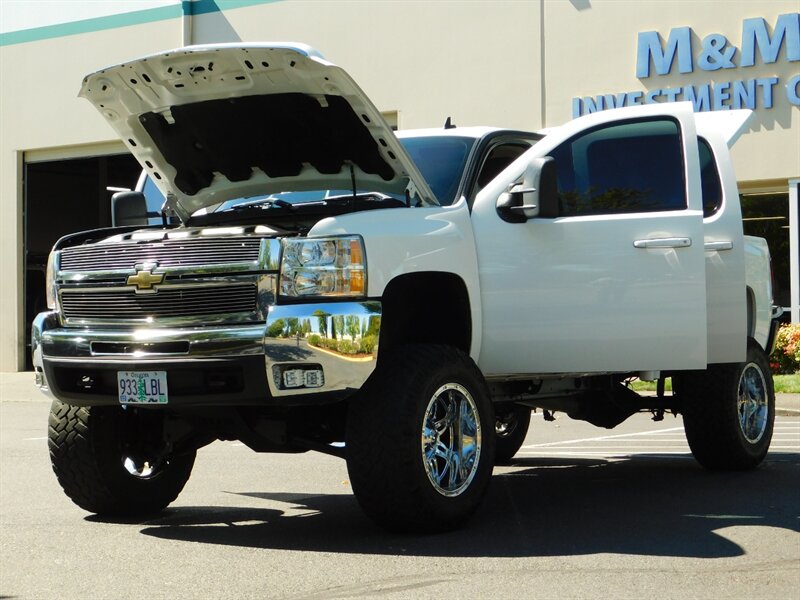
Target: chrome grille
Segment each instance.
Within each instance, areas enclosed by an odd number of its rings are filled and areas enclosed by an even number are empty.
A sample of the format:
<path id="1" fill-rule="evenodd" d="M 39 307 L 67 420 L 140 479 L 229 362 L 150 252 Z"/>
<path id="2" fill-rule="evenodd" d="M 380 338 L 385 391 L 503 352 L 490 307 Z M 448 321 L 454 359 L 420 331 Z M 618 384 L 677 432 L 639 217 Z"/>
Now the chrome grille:
<path id="1" fill-rule="evenodd" d="M 229 264 L 258 261 L 260 251 L 261 237 L 238 237 L 224 238 L 218 237 L 133 243 L 97 244 L 67 248 L 61 251 L 60 269 L 64 271 L 103 271 L 119 269 L 133 269 L 134 265 L 149 262 L 157 262 L 159 268 Z"/>
<path id="2" fill-rule="evenodd" d="M 197 317 L 256 311 L 257 297 L 257 288 L 255 284 L 239 284 L 220 286 L 202 286 L 172 289 L 162 288 L 155 294 L 136 294 L 133 289 L 97 290 L 62 290 L 60 298 L 64 317 L 68 320 L 106 320 L 111 319 L 115 321 L 140 320 L 150 317 L 156 318 L 179 317 Z"/>

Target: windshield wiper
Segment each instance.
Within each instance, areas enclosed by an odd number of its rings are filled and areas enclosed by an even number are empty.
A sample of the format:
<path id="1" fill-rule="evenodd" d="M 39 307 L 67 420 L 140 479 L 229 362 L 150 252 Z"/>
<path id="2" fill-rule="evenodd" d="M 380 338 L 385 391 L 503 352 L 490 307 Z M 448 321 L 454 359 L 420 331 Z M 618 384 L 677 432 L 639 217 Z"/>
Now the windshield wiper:
<path id="1" fill-rule="evenodd" d="M 239 203 L 226 209 L 222 212 L 233 211 L 237 211 L 246 210 L 254 208 L 267 208 L 276 207 L 291 210 L 293 211 L 300 207 L 315 206 L 324 206 L 328 203 L 325 200 L 305 202 L 291 203 L 282 199 L 262 199 Z"/>

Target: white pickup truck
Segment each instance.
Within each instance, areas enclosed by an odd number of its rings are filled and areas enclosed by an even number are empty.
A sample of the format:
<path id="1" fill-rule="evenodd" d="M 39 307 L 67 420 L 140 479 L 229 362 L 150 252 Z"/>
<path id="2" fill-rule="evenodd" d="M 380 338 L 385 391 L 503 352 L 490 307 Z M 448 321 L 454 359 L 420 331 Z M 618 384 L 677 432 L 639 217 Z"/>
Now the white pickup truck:
<path id="1" fill-rule="evenodd" d="M 67 495 L 85 510 L 102 514 L 153 513 L 173 502 L 189 478 L 198 449 L 216 440 L 239 440 L 257 452 L 321 451 L 345 458 L 355 496 L 367 514 L 385 527 L 429 531 L 456 528 L 475 511 L 489 483 L 494 463 L 511 459 L 525 439 L 531 410 L 558 411 L 609 429 L 639 411 L 681 413 L 692 453 L 707 468 L 742 469 L 757 467 L 767 453 L 773 429 L 775 393 L 766 357 L 774 336 L 769 256 L 764 240 L 744 237 L 729 147 L 744 127 L 747 112 L 694 115 L 688 103 L 641 106 L 592 114 L 537 134 L 489 128 L 450 128 L 392 133 L 373 104 L 344 71 L 301 44 L 189 47 L 128 62 L 85 77 L 81 91 L 126 143 L 164 198 L 164 224 L 145 225 L 144 195 L 133 192 L 118 198 L 117 213 L 135 224 L 69 235 L 56 243 L 47 266 L 48 311 L 37 316 L 31 333 L 37 384 L 55 398 L 48 423 L 52 466 Z M 659 381 L 656 396 L 639 396 L 628 384 L 634 378 Z M 671 377 L 674 393 L 664 394 L 664 380 Z"/>

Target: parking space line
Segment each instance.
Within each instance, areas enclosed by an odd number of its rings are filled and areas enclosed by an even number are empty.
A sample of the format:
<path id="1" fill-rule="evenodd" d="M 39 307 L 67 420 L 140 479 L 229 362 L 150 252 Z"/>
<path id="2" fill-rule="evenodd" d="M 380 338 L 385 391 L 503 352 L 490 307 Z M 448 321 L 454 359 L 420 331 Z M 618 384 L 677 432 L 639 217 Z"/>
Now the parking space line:
<path id="1" fill-rule="evenodd" d="M 595 437 L 544 443 L 540 444 L 524 445 L 522 449 L 530 448 L 555 446 L 585 442 L 604 441 L 602 440 L 625 438 L 637 436 L 642 436 L 651 435 L 658 432 L 683 431 L 683 427 L 676 427 L 673 428 L 630 433 Z"/>

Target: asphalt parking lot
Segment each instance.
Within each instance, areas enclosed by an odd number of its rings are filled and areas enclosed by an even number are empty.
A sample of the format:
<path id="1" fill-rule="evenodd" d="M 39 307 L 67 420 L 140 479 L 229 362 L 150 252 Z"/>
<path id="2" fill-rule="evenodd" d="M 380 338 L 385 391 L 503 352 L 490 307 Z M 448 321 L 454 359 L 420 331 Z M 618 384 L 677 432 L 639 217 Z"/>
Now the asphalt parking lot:
<path id="1" fill-rule="evenodd" d="M 641 414 L 610 432 L 564 418 L 548 424 L 535 415 L 527 441 L 512 465 L 496 467 L 489 494 L 468 527 L 449 534 L 426 536 L 388 534 L 366 520 L 350 492 L 344 461 L 313 453 L 298 455 L 258 455 L 237 443 L 216 443 L 200 451 L 195 470 L 181 497 L 162 515 L 145 521 L 123 522 L 98 519 L 78 509 L 63 495 L 50 469 L 45 437 L 48 403 L 42 398 L 14 399 L 5 387 L 0 411 L 0 598 L 431 598 L 435 597 L 516 598 L 796 598 L 800 583 L 800 417 L 778 416 L 771 453 L 761 469 L 745 473 L 710 473 L 697 466 L 688 453 L 680 420 L 670 417 L 657 424 Z"/>

